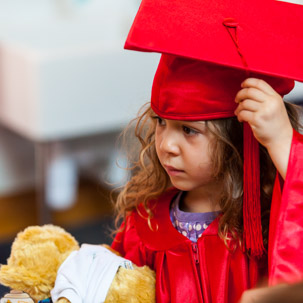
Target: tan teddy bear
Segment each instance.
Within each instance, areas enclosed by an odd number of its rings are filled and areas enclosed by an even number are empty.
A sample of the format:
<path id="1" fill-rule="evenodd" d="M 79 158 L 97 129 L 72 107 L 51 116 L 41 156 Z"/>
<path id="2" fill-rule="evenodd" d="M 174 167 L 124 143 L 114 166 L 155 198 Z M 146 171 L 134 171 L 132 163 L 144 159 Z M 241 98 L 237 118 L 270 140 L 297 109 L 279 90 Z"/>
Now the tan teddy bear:
<path id="1" fill-rule="evenodd" d="M 50 297 L 50 292 L 54 286 L 58 269 L 65 259 L 69 256 L 71 252 L 79 249 L 79 245 L 75 238 L 61 228 L 53 225 L 46 225 L 42 226 L 32 226 L 19 233 L 13 243 L 10 256 L 7 261 L 7 265 L 2 265 L 0 269 L 0 283 L 15 290 L 20 290 L 26 292 L 36 301 Z M 135 269 L 128 269 L 120 267 L 116 274 L 107 294 L 105 301 L 107 303 L 115 302 L 120 303 L 128 302 L 139 303 L 155 302 L 155 274 L 148 266 L 140 267 L 133 265 Z M 57 303 L 70 302 L 64 298 L 60 298 Z"/>

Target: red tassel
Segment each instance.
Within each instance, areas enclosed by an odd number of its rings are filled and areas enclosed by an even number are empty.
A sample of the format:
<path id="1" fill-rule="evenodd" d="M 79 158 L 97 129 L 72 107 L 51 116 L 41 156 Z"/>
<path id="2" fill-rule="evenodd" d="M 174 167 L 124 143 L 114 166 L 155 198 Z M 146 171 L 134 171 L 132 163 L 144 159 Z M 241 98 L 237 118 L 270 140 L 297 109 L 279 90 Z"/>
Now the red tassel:
<path id="1" fill-rule="evenodd" d="M 244 226 L 243 235 L 243 240 L 246 248 L 250 253 L 251 256 L 261 257 L 263 255 L 264 249 L 262 233 L 261 217 L 260 194 L 260 170 L 259 147 L 258 141 L 256 140 L 248 123 L 244 122 L 243 125 L 243 136 L 244 134 L 243 143 L 244 164 L 243 171 L 244 169 L 243 184 L 243 222 Z"/>
<path id="2" fill-rule="evenodd" d="M 251 129 L 248 123 L 244 122 L 243 127 L 243 136 L 244 134 L 243 143 L 244 165 L 243 188 L 243 225 L 244 223 L 243 238 L 244 244 L 246 248 L 252 256 L 261 257 L 264 251 L 262 232 L 261 218 L 260 195 L 260 171 L 259 146 L 258 142 L 255 138 Z M 226 28 L 231 38 L 235 45 L 247 74 L 249 78 L 249 70 L 248 65 L 243 53 L 240 48 L 238 37 L 238 23 L 233 18 L 228 18 L 223 21 L 223 24 Z"/>

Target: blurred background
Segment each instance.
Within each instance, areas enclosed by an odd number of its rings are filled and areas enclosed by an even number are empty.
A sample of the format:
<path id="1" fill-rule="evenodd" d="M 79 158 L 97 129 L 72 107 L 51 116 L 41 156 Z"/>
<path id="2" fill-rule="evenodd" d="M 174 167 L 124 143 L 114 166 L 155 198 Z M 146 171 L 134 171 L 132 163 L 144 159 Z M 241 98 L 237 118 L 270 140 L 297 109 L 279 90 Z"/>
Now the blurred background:
<path id="1" fill-rule="evenodd" d="M 112 189 L 124 184 L 129 176 L 123 168 L 127 166 L 126 151 L 117 143 L 120 132 L 137 113 L 140 107 L 149 100 L 151 86 L 153 77 L 159 58 L 158 54 L 148 54 L 123 50 L 125 40 L 134 17 L 140 4 L 139 0 L 0 0 L 0 264 L 6 263 L 12 241 L 18 232 L 31 225 L 50 223 L 62 226 L 73 234 L 80 243 L 111 243 L 110 229 L 113 225 L 112 208 L 109 197 Z M 295 90 L 286 98 L 293 103 L 303 104 L 303 88 L 301 83 L 296 83 Z M 0 296 L 7 290 L 0 287 Z"/>
<path id="2" fill-rule="evenodd" d="M 118 143 L 118 138 L 121 131 L 136 115 L 140 107 L 149 100 L 153 76 L 160 56 L 156 54 L 146 54 L 122 50 L 131 24 L 140 4 L 138 0 L 0 0 L 0 264 L 6 263 L 12 242 L 18 232 L 31 225 L 51 223 L 61 226 L 73 234 L 80 243 L 111 243 L 110 230 L 113 224 L 110 194 L 112 189 L 124 184 L 129 176 L 123 168 L 127 165 L 125 152 Z M 0 296 L 7 290 L 0 287 Z"/>

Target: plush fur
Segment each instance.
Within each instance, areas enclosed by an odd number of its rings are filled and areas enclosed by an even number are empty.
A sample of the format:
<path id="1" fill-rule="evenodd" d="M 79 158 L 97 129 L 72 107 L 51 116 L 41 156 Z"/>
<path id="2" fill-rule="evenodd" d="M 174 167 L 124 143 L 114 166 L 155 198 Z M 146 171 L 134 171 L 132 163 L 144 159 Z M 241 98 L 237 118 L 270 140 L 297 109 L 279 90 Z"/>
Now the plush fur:
<path id="1" fill-rule="evenodd" d="M 46 225 L 42 227 L 38 226 L 27 227 L 24 231 L 19 233 L 13 243 L 11 250 L 11 255 L 7 261 L 7 265 L 2 265 L 0 271 L 0 283 L 13 289 L 25 291 L 35 300 L 40 300 L 49 297 L 50 291 L 53 288 L 58 268 L 68 255 L 73 251 L 79 249 L 78 242 L 68 233 L 59 227 L 51 225 Z"/>
<path id="2" fill-rule="evenodd" d="M 79 244 L 72 236 L 63 229 L 59 227 L 51 225 L 45 225 L 43 226 L 32 226 L 19 233 L 13 243 L 10 256 L 7 261 L 7 265 L 2 265 L 0 269 L 0 283 L 8 287 L 26 292 L 36 301 L 50 297 L 50 292 L 54 285 L 58 269 L 67 256 L 73 251 L 79 249 Z M 155 274 L 148 266 L 140 267 L 134 266 L 133 270 L 121 268 L 118 271 L 112 283 L 105 301 L 107 303 L 146 303 L 155 302 Z M 70 303 L 65 298 L 61 298 L 56 303 Z"/>

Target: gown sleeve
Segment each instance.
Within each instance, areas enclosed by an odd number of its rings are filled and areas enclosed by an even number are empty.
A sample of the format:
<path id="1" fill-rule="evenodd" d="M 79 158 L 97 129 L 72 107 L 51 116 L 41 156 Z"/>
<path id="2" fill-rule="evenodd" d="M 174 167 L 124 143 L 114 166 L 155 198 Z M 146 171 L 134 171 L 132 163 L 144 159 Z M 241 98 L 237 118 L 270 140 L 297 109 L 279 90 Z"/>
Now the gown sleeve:
<path id="1" fill-rule="evenodd" d="M 269 285 L 274 285 L 281 282 L 291 283 L 303 280 L 303 136 L 294 130 L 286 177 L 282 187 L 278 175 L 276 178 L 273 195 L 270 219 L 269 240 L 268 256 L 269 258 Z"/>

